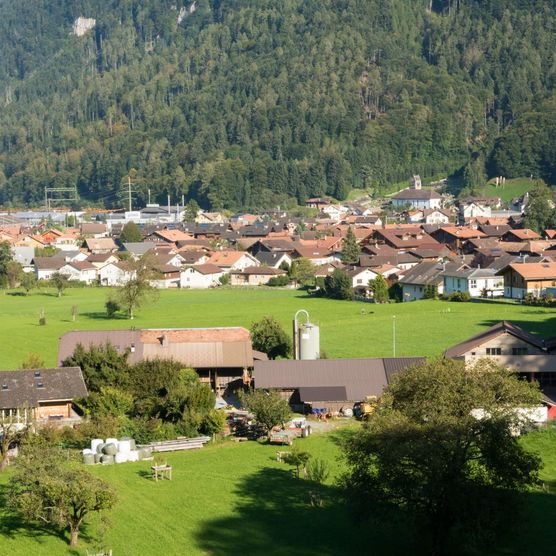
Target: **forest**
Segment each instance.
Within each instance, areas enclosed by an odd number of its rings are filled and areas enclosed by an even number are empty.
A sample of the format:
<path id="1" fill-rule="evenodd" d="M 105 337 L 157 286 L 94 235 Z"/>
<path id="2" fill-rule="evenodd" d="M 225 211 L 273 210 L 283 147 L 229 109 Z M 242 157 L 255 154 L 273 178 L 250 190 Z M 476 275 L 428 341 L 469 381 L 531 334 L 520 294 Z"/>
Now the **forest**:
<path id="1" fill-rule="evenodd" d="M 354 187 L 379 192 L 418 173 L 431 179 L 456 174 L 467 191 L 483 184 L 488 177 L 531 175 L 556 184 L 556 8 L 551 0 L 269 0 L 28 0 L 24 2 L 0 1 L 0 202 L 4 207 L 43 205 L 45 187 L 76 187 L 83 205 L 121 207 L 128 174 L 132 178 L 134 206 L 151 200 L 197 200 L 203 208 L 236 210 L 294 206 L 312 196 L 327 195 L 343 200 Z M 71 31 L 77 17 L 95 18 L 95 26 L 80 37 Z"/>

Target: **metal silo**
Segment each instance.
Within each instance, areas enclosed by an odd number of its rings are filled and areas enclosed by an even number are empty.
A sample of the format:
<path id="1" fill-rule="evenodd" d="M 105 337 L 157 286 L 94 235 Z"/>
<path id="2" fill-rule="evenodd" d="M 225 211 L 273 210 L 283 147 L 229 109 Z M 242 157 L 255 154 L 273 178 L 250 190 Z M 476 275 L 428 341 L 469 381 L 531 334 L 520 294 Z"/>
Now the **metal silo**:
<path id="1" fill-rule="evenodd" d="M 310 360 L 320 359 L 320 334 L 319 327 L 309 321 L 309 315 L 307 311 L 303 310 L 299 310 L 295 315 L 294 320 L 294 355 L 295 359 Z M 304 314 L 307 321 L 303 324 L 299 325 L 298 320 L 298 316 L 300 313 Z"/>

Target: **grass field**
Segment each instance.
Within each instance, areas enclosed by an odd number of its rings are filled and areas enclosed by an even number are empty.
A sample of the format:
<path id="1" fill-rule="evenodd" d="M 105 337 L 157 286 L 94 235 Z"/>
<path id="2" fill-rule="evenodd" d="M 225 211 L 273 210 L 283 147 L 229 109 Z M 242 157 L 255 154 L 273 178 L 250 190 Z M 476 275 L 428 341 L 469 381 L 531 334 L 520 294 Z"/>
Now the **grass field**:
<path id="1" fill-rule="evenodd" d="M 113 484 L 118 493 L 119 501 L 109 518 L 112 526 L 106 536 L 106 547 L 112 548 L 114 556 L 139 556 L 144 555 L 187 556 L 284 556 L 293 554 L 307 556 L 362 554 L 392 555 L 405 554 L 426 554 L 425 543 L 419 542 L 407 523 L 395 523 L 390 527 L 356 523 L 346 507 L 340 501 L 333 482 L 343 469 L 338 441 L 346 431 L 342 429 L 333 433 L 314 435 L 299 444 L 315 457 L 328 460 L 332 474 L 323 490 L 326 503 L 322 509 L 309 506 L 310 483 L 292 478 L 287 466 L 275 461 L 276 447 L 251 442 L 242 444 L 225 443 L 194 452 L 168 454 L 168 462 L 173 466 L 174 480 L 155 483 L 149 477 L 149 461 L 91 468 L 93 472 Z M 538 555 L 550 554 L 556 542 L 553 520 L 556 513 L 556 495 L 538 491 L 528 495 L 524 501 L 524 516 L 521 529 L 507 531 L 504 538 L 477 556 Z M 0 505 L 0 553 L 18 556 L 85 555 L 87 548 L 93 550 L 96 524 L 85 530 L 77 550 L 71 551 L 63 538 L 47 533 L 39 527 L 23 527 L 17 517 L 2 510 Z M 543 479 L 549 486 L 550 492 L 556 493 L 556 431 L 529 434 L 524 441 L 532 451 L 543 451 L 545 464 Z M 9 476 L 9 472 L 0 476 L 0 495 Z"/>
<path id="2" fill-rule="evenodd" d="M 520 196 L 534 187 L 535 181 L 528 178 L 517 178 L 513 179 L 507 179 L 503 187 L 495 187 L 494 180 L 490 180 L 485 186 L 480 189 L 479 196 L 488 197 L 500 197 L 503 201 L 508 202 L 512 199 Z"/>
<path id="3" fill-rule="evenodd" d="M 339 301 L 309 297 L 303 292 L 265 288 L 250 289 L 174 290 L 162 291 L 157 301 L 140 309 L 133 321 L 122 318 L 109 320 L 105 317 L 104 304 L 108 293 L 106 288 L 68 289 L 62 298 L 56 297 L 53 291 L 34 293 L 28 296 L 0 294 L 0 369 L 17 368 L 31 351 L 40 354 L 48 366 L 56 363 L 58 339 L 64 332 L 74 329 L 120 329 L 132 326 L 149 328 L 168 327 L 248 326 L 265 315 L 274 315 L 289 331 L 294 313 L 299 309 L 308 309 L 312 320 L 321 327 L 321 348 L 327 357 L 357 357 L 392 356 L 394 319 L 396 331 L 396 356 L 440 355 L 444 349 L 501 320 L 510 320 L 530 331 L 548 336 L 556 334 L 556 311 L 549 309 L 522 306 L 511 302 L 485 302 L 455 303 L 439 301 L 423 301 L 400 304 L 378 305 L 360 302 Z M 40 308 L 45 310 L 46 326 L 38 326 Z M 77 304 L 79 312 L 76 322 L 72 322 L 71 307 Z"/>

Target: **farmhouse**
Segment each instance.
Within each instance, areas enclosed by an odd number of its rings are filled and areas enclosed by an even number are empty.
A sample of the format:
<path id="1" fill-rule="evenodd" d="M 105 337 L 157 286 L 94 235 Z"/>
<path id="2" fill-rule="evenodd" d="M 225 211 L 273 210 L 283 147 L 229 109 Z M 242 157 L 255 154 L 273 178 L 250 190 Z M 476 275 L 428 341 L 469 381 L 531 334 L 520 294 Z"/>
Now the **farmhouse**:
<path id="1" fill-rule="evenodd" d="M 437 209 L 441 208 L 442 196 L 432 189 L 408 188 L 391 197 L 392 205 L 395 207 L 404 207 L 409 205 L 415 208 L 428 209 Z"/>
<path id="2" fill-rule="evenodd" d="M 180 288 L 187 288 L 206 289 L 220 285 L 219 280 L 224 273 L 224 272 L 219 266 L 207 263 L 203 264 L 193 265 L 181 271 L 180 278 Z"/>
<path id="3" fill-rule="evenodd" d="M 281 276 L 286 276 L 286 271 L 276 268 L 260 266 L 262 267 L 248 267 L 241 271 L 232 271 L 230 274 L 230 284 L 233 286 L 258 286 L 267 284 L 271 278 Z"/>
<path id="4" fill-rule="evenodd" d="M 197 371 L 202 381 L 208 383 L 216 392 L 222 393 L 232 382 L 234 387 L 241 384 L 253 367 L 255 358 L 266 357 L 252 349 L 251 338 L 248 330 L 240 327 L 220 328 L 158 329 L 75 331 L 66 332 L 60 339 L 58 359 L 61 362 L 72 355 L 77 345 L 81 344 L 86 350 L 93 346 L 99 347 L 110 343 L 121 353 L 129 353 L 128 359 L 130 363 L 158 358 L 173 359 Z"/>
<path id="5" fill-rule="evenodd" d="M 22 424 L 32 420 L 42 423 L 53 422 L 65 425 L 81 419 L 74 404 L 75 399 L 83 398 L 88 395 L 80 367 L 64 367 L 66 368 L 34 369 L 0 371 L 0 412 L 5 417 L 15 417 L 16 421 L 20 419 Z"/>
<path id="6" fill-rule="evenodd" d="M 458 270 L 447 270 L 442 273 L 443 277 L 443 286 L 445 294 L 451 294 L 457 292 L 463 292 L 467 293 L 472 297 L 479 297 L 485 294 L 489 297 L 496 297 L 504 295 L 504 286 L 503 281 L 500 277 L 496 275 L 496 269 L 474 268 L 465 267 Z"/>
<path id="7" fill-rule="evenodd" d="M 278 389 L 289 402 L 294 410 L 305 412 L 308 407 L 317 408 L 325 408 L 329 411 L 339 411 L 344 408 L 351 408 L 355 402 L 363 400 L 368 396 L 380 396 L 395 375 L 408 367 L 425 363 L 425 357 L 402 357 L 394 358 L 295 360 L 255 361 L 254 380 L 256 389 Z"/>
<path id="8" fill-rule="evenodd" d="M 525 295 L 530 294 L 540 297 L 546 293 L 546 289 L 556 286 L 556 262 L 548 262 L 521 263 L 517 262 L 508 265 L 497 272 L 497 276 L 503 276 L 504 282 L 504 296 L 508 298 L 517 299 L 522 299 Z"/>

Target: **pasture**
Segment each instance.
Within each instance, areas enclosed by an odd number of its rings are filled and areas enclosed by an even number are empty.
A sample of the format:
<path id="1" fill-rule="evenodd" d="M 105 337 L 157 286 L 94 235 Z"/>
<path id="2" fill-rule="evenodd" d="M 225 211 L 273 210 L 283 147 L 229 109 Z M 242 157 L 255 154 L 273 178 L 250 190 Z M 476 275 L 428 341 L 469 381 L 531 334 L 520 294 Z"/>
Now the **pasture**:
<path id="1" fill-rule="evenodd" d="M 369 357 L 393 356 L 408 356 L 418 355 L 433 356 L 439 355 L 447 348 L 501 320 L 510 320 L 529 331 L 550 336 L 556 335 L 556 312 L 551 309 L 524 306 L 512 302 L 494 301 L 459 303 L 440 301 L 421 301 L 408 303 L 379 305 L 361 302 L 341 301 L 310 297 L 301 291 L 267 288 L 223 288 L 211 290 L 162 290 L 158 300 L 139 309 L 133 321 L 123 318 L 107 319 L 103 306 L 110 291 L 106 288 L 71 288 L 59 299 L 53 290 L 36 291 L 27 296 L 14 292 L 0 293 L 0 369 L 17 368 L 30 352 L 39 354 L 47 365 L 56 365 L 59 336 L 72 329 L 104 329 L 178 327 L 248 326 L 265 315 L 273 315 L 290 333 L 292 317 L 298 309 L 308 309 L 312 321 L 321 327 L 321 351 L 330 358 Z M 43 309 L 47 325 L 39 327 L 39 313 Z M 72 322 L 72 308 L 75 304 L 79 316 Z"/>
<path id="2" fill-rule="evenodd" d="M 173 480 L 154 482 L 150 477 L 149 462 L 93 467 L 93 472 L 113 484 L 120 500 L 108 517 L 111 526 L 105 534 L 103 544 L 117 556 L 134 556 L 150 554 L 201 556 L 284 556 L 292 554 L 307 556 L 338 555 L 349 553 L 367 553 L 371 545 L 373 554 L 389 555 L 406 554 L 426 555 L 426 545 L 408 523 L 374 524 L 357 522 L 348 507 L 342 503 L 334 482 L 344 469 L 339 441 L 350 430 L 342 428 L 330 433 L 315 435 L 298 443 L 301 448 L 330 463 L 331 476 L 320 490 L 324 501 L 324 507 L 311 507 L 309 500 L 316 487 L 307 481 L 293 478 L 289 467 L 274 458 L 278 447 L 252 442 L 238 444 L 227 442 L 210 446 L 198 451 L 168 454 L 168 463 L 173 466 Z M 549 429 L 529 434 L 523 440 L 531 450 L 542 453 L 545 465 L 541 476 L 547 487 L 524 496 L 521 526 L 509 528 L 505 536 L 476 556 L 538 555 L 550 553 L 556 541 L 556 532 L 552 524 L 556 509 L 556 430 Z M 2 509 L 1 496 L 10 472 L 0 475 L 0 553 L 16 556 L 84 555 L 98 546 L 98 522 L 95 517 L 83 532 L 77 550 L 69 549 L 65 538 L 49 533 L 39 526 L 24 525 L 17 516 Z"/>

